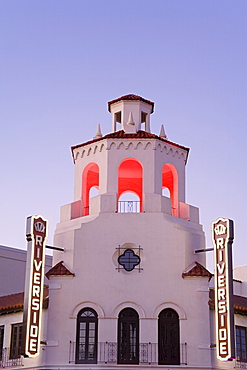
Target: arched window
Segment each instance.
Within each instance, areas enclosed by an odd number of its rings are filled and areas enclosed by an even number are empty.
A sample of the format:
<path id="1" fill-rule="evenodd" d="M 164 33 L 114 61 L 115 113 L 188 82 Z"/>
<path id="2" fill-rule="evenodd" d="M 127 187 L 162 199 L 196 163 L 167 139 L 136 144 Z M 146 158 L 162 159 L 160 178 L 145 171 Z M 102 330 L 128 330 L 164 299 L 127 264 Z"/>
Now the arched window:
<path id="1" fill-rule="evenodd" d="M 82 179 L 82 198 L 83 206 L 82 215 L 84 216 L 89 215 L 89 204 L 90 192 L 91 188 L 95 188 L 98 189 L 99 187 L 99 168 L 97 164 L 95 163 L 89 163 L 85 168 L 83 172 Z"/>
<path id="2" fill-rule="evenodd" d="M 134 309 L 130 308 L 126 308 L 121 311 L 119 315 L 118 322 L 118 364 L 139 364 L 139 315 Z"/>
<path id="3" fill-rule="evenodd" d="M 143 172 L 142 165 L 136 159 L 132 158 L 127 158 L 120 164 L 118 172 L 118 201 L 124 193 L 132 193 L 136 194 L 138 198 L 140 203 L 138 207 L 139 207 L 139 212 L 142 212 L 143 186 Z M 136 202 L 131 200 L 130 200 L 131 203 Z M 129 202 L 126 199 L 125 203 Z"/>
<path id="4" fill-rule="evenodd" d="M 93 363 L 91 364 L 97 363 L 97 337 L 98 321 L 97 314 L 92 308 L 86 308 L 81 310 L 78 314 L 77 319 L 77 324 L 76 347 L 76 363 Z"/>
<path id="5" fill-rule="evenodd" d="M 172 164 L 168 163 L 163 166 L 162 171 L 162 194 L 165 194 L 163 189 L 167 188 L 169 191 L 170 197 L 172 200 L 172 215 L 178 217 L 178 177 L 176 168 L 172 165 Z"/>
<path id="6" fill-rule="evenodd" d="M 180 343 L 179 322 L 179 318 L 177 312 L 172 309 L 163 309 L 159 315 L 158 322 L 158 359 L 160 365 L 180 365 Z"/>

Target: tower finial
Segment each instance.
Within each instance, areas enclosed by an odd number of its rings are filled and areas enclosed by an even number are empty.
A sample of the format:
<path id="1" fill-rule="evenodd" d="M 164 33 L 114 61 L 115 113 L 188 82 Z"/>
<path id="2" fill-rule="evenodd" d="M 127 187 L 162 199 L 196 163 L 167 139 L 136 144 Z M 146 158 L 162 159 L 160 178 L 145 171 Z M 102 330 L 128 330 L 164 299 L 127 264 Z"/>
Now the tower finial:
<path id="1" fill-rule="evenodd" d="M 97 126 L 97 130 L 95 136 L 94 135 L 93 139 L 97 139 L 102 137 L 101 128 L 99 123 Z"/>
<path id="2" fill-rule="evenodd" d="M 166 136 L 164 126 L 162 123 L 161 127 L 160 134 L 159 136 L 164 139 L 167 139 L 167 134 Z"/>

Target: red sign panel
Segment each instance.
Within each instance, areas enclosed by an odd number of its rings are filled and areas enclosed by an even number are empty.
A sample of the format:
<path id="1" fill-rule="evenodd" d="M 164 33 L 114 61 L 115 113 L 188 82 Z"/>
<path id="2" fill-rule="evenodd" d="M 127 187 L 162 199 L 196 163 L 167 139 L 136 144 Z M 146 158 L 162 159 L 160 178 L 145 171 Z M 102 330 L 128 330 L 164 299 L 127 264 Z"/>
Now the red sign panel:
<path id="1" fill-rule="evenodd" d="M 39 354 L 40 346 L 41 323 L 42 315 L 43 290 L 44 280 L 45 250 L 45 243 L 47 235 L 48 221 L 40 216 L 32 216 L 27 219 L 27 232 L 28 250 L 26 272 L 25 299 L 24 300 L 24 354 L 30 357 L 34 357 Z"/>
<path id="2" fill-rule="evenodd" d="M 216 340 L 217 356 L 220 360 L 225 361 L 229 360 L 235 357 L 234 325 L 233 291 L 232 262 L 233 223 L 233 221 L 228 219 L 218 218 L 216 221 L 212 222 L 212 237 L 214 246 L 215 264 L 215 309 L 216 331 Z"/>

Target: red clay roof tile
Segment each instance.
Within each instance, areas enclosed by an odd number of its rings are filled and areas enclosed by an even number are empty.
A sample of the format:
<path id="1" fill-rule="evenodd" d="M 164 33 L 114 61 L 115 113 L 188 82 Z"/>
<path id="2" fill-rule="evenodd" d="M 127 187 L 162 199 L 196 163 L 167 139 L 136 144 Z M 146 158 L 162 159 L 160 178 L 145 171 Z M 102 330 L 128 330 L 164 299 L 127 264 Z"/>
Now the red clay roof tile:
<path id="1" fill-rule="evenodd" d="M 241 311 L 241 312 L 245 312 L 247 316 L 247 297 L 240 296 L 238 295 L 234 295 L 234 309 L 236 312 Z"/>
<path id="2" fill-rule="evenodd" d="M 140 96 L 132 94 L 128 94 L 113 100 L 109 102 L 108 103 L 108 109 L 110 112 L 110 106 L 115 103 L 119 101 L 142 101 L 148 104 L 152 105 L 152 109 L 151 113 L 153 113 L 154 109 L 154 102 L 148 101 L 150 100 L 145 99 Z"/>
<path id="3" fill-rule="evenodd" d="M 49 280 L 50 276 L 72 276 L 76 275 L 72 272 L 65 266 L 63 261 L 60 261 L 54 266 L 46 273 L 46 276 Z"/>
<path id="4" fill-rule="evenodd" d="M 0 315 L 3 314 L 18 312 L 23 310 L 24 302 L 24 292 L 19 292 L 21 293 L 16 293 L 8 295 L 2 296 L 0 296 Z M 48 308 L 49 297 L 48 294 L 49 294 L 48 287 L 44 286 L 43 303 L 43 307 L 44 309 Z"/>
<path id="5" fill-rule="evenodd" d="M 247 297 L 236 295 L 233 296 L 234 304 L 234 310 L 235 314 L 238 314 L 247 315 Z M 214 310 L 215 308 L 215 293 L 214 289 L 210 289 L 209 296 L 209 301 L 208 303 L 211 309 Z"/>
<path id="6" fill-rule="evenodd" d="M 213 275 L 202 265 L 196 261 L 191 265 L 182 273 L 182 277 L 184 278 L 185 277 L 208 277 L 210 281 Z"/>
<path id="7" fill-rule="evenodd" d="M 22 293 L 17 293 L 0 297 L 0 313 L 6 313 L 11 311 L 12 312 L 22 311 L 23 307 L 24 299 L 24 292 L 20 292 Z"/>

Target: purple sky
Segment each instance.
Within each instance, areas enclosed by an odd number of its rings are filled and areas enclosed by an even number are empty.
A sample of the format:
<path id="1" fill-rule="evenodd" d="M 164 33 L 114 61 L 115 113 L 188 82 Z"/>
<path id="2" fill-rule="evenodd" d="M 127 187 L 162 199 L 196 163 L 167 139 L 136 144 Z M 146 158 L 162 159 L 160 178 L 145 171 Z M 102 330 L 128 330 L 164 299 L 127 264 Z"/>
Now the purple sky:
<path id="1" fill-rule="evenodd" d="M 26 249 L 25 232 L 26 217 L 33 214 L 41 214 L 50 220 L 49 243 L 52 243 L 54 228 L 59 219 L 59 206 L 73 201 L 73 165 L 70 146 L 92 139 L 100 122 L 103 134 L 111 132 L 111 117 L 107 110 L 107 102 L 128 93 L 137 94 L 155 102 L 155 111 L 151 118 L 151 130 L 158 135 L 163 123 L 169 140 L 191 148 L 187 168 L 187 203 L 200 207 L 201 222 L 206 233 L 207 248 L 211 247 L 210 225 L 218 216 L 232 218 L 235 222 L 234 265 L 247 264 L 247 253 L 245 229 L 245 220 L 247 177 L 246 152 L 247 124 L 247 0 L 207 0 L 88 0 L 51 0 L 0 0 L 0 167 L 1 171 L 0 194 L 0 215 L 1 225 L 0 244 Z M 208 267 L 212 270 L 212 253 L 208 252 Z"/>

